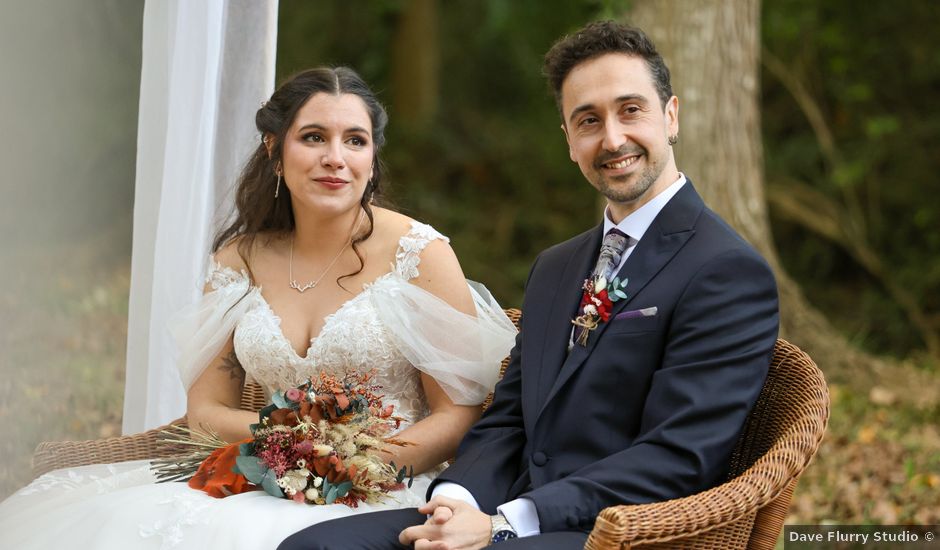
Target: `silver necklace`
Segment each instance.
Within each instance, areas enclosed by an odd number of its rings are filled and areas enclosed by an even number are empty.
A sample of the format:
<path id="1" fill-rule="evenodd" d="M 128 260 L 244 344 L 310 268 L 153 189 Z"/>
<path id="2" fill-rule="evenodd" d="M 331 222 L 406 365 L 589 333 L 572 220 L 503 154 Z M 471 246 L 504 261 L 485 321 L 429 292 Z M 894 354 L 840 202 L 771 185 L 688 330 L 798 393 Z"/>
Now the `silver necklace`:
<path id="1" fill-rule="evenodd" d="M 320 275 L 316 280 L 311 281 L 301 286 L 293 277 L 292 268 L 294 236 L 291 236 L 289 262 L 289 286 L 301 293 L 316 287 L 325 276 L 332 268 L 344 252 L 350 245 L 354 236 L 358 231 L 361 225 L 364 213 L 360 210 L 357 223 L 353 231 L 351 232 L 348 240 L 344 246 Z"/>

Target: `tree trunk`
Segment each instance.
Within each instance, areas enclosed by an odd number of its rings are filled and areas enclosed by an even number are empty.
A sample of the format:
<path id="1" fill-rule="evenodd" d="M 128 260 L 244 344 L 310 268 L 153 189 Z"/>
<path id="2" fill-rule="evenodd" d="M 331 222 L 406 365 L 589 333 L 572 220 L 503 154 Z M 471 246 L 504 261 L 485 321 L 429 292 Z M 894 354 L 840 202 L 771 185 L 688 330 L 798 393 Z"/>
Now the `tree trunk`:
<path id="1" fill-rule="evenodd" d="M 726 220 L 768 260 L 777 275 L 781 301 L 781 335 L 806 350 L 831 378 L 853 380 L 867 385 L 883 366 L 882 362 L 853 348 L 805 298 L 797 285 L 782 268 L 773 243 L 764 189 L 763 160 L 759 104 L 760 0 L 696 0 L 646 0 L 636 3 L 628 22 L 643 29 L 655 43 L 671 71 L 674 92 L 680 101 L 680 140 L 676 148 L 678 167 L 692 179 L 708 205 Z"/>
<path id="2" fill-rule="evenodd" d="M 436 113 L 438 102 L 438 94 L 440 56 L 438 44 L 438 11 L 437 0 L 408 0 L 404 4 L 394 36 L 392 56 L 392 89 L 394 101 L 396 124 L 420 126 L 428 122 Z"/>

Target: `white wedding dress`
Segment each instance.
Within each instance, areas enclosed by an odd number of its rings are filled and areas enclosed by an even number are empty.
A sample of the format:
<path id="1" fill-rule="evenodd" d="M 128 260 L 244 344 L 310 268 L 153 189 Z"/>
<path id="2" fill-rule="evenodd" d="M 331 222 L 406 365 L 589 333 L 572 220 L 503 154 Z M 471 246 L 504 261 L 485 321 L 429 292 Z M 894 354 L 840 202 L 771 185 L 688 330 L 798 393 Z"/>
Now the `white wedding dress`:
<path id="1" fill-rule="evenodd" d="M 432 375 L 456 404 L 480 404 L 497 380 L 499 364 L 512 346 L 516 329 L 483 287 L 469 282 L 478 315 L 465 315 L 409 281 L 418 275 L 421 251 L 433 239 L 447 239 L 427 225 L 412 221 L 411 231 L 400 239 L 393 270 L 372 282 L 327 318 L 320 334 L 312 340 L 304 357 L 299 356 L 280 331 L 280 321 L 262 297 L 261 288 L 250 286 L 247 275 L 212 263 L 208 279 L 213 290 L 175 320 L 173 329 L 182 338 L 180 367 L 184 385 L 189 386 L 234 332 L 235 351 L 247 374 L 269 393 L 293 387 L 322 370 L 377 369 L 377 381 L 407 426 L 428 413 L 420 381 L 420 371 Z M 312 506 L 277 498 L 258 490 L 217 500 L 182 483 L 155 483 L 147 460 L 55 470 L 41 476 L 0 504 L 0 549 L 21 549 L 67 547 L 85 550 L 172 549 L 273 549 L 287 536 L 316 522 L 357 513 L 421 505 L 429 482 L 439 469 L 415 477 L 412 488 L 392 493 L 383 503 L 350 508 L 343 505 Z"/>

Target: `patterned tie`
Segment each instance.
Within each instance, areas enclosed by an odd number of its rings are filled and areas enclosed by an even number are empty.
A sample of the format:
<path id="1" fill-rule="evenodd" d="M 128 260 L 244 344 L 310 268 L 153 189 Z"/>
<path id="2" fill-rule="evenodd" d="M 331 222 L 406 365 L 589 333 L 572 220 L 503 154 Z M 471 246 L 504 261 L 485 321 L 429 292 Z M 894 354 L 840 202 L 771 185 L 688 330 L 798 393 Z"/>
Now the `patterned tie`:
<path id="1" fill-rule="evenodd" d="M 609 281 L 614 274 L 614 271 L 619 264 L 623 253 L 626 249 L 631 238 L 615 227 L 613 227 L 604 237 L 597 262 L 591 276 L 592 279 L 602 276 Z"/>
<path id="2" fill-rule="evenodd" d="M 614 226 L 604 237 L 597 262 L 591 275 L 591 279 L 596 280 L 598 276 L 602 276 L 609 281 L 614 274 L 614 270 L 619 266 L 622 255 L 631 240 L 632 239 Z M 587 335 L 585 334 L 587 329 L 581 326 L 576 326 L 572 334 L 572 343 L 569 344 L 569 351 L 574 341 L 586 342 Z"/>

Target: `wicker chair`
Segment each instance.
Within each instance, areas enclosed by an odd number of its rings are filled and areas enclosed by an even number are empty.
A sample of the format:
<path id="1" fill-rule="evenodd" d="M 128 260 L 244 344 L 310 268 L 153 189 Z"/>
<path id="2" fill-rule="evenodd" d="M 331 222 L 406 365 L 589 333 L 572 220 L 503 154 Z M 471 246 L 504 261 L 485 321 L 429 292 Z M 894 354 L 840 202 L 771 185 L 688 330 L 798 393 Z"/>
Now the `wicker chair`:
<path id="1" fill-rule="evenodd" d="M 601 512 L 584 548 L 592 550 L 630 548 L 752 549 L 771 550 L 781 530 L 797 480 L 818 448 L 827 423 L 829 410 L 828 392 L 822 374 L 807 354 L 785 340 L 778 340 L 768 378 L 733 453 L 730 480 L 715 488 L 684 498 L 654 504 L 613 506 Z M 161 431 L 172 425 L 187 426 L 185 417 L 165 426 L 134 435 L 79 442 L 45 442 L 38 445 L 33 456 L 33 471 L 37 476 L 54 469 L 97 463 L 106 463 L 172 456 L 180 451 L 160 443 Z M 256 411 L 266 404 L 261 388 L 249 383 L 242 394 L 241 409 Z M 519 310 L 507 309 L 507 314 L 518 325 Z"/>
<path id="2" fill-rule="evenodd" d="M 729 481 L 717 487 L 688 497 L 652 504 L 615 506 L 602 510 L 584 548 L 591 550 L 631 548 L 654 549 L 725 549 L 773 550 L 786 517 L 797 480 L 819 447 L 829 417 L 829 396 L 823 375 L 809 356 L 785 340 L 778 340 L 767 380 L 732 455 Z"/>

